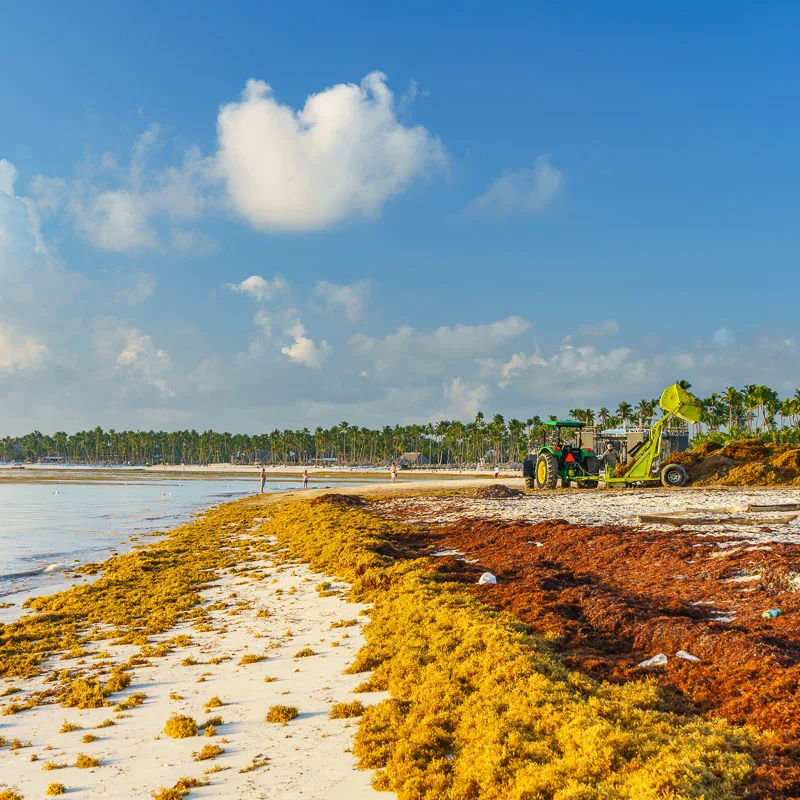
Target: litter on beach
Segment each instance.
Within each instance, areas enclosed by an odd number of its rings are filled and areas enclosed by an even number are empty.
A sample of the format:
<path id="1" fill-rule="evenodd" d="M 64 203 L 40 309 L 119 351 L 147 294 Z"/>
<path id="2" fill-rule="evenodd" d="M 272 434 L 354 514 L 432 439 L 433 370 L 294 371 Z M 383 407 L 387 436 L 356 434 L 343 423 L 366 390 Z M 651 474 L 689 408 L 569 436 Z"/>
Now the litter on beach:
<path id="1" fill-rule="evenodd" d="M 639 663 L 638 667 L 645 667 L 660 666 L 664 665 L 668 663 L 668 658 L 664 653 L 659 653 L 651 658 L 646 660 Z"/>
<path id="2" fill-rule="evenodd" d="M 680 650 L 675 653 L 677 658 L 692 662 L 699 662 L 702 660 L 697 656 L 693 655 L 684 650 Z"/>

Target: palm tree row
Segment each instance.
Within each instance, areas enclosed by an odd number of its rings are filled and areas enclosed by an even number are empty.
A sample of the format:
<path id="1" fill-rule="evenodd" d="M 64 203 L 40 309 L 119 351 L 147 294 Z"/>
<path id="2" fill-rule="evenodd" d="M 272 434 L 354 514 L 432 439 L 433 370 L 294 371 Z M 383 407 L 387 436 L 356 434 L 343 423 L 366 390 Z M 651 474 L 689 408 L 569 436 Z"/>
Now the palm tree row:
<path id="1" fill-rule="evenodd" d="M 327 428 L 280 430 L 254 435 L 209 431 L 123 431 L 95 429 L 71 434 L 61 431 L 49 435 L 36 431 L 20 437 L 0 437 L 0 461 L 61 461 L 73 463 L 144 464 L 162 463 L 181 464 L 237 463 L 270 464 L 334 462 L 351 465 L 379 464 L 409 452 L 421 452 L 435 465 L 518 462 L 545 439 L 547 428 L 539 415 L 522 420 L 495 415 L 489 420 L 479 411 L 471 422 L 445 420 L 424 424 L 386 426 L 381 429 L 362 428 L 345 422 Z M 693 429 L 694 436 L 728 437 L 757 436 L 779 440 L 800 440 L 800 389 L 792 397 L 780 399 L 779 394 L 765 385 L 747 385 L 741 389 L 731 386 L 706 398 L 695 398 L 702 409 L 701 421 Z M 651 425 L 659 410 L 657 399 L 641 399 L 636 405 L 622 401 L 612 413 L 606 406 L 598 410 L 574 408 L 568 412 L 571 418 L 602 429 Z M 679 382 L 687 390 L 692 386 L 686 381 Z"/>

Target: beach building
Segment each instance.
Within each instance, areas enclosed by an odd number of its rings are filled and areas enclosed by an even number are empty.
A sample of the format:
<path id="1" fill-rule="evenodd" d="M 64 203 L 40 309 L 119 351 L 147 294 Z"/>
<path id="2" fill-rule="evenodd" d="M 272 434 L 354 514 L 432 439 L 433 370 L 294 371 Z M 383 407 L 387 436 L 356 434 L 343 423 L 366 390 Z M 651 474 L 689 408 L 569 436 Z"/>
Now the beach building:
<path id="1" fill-rule="evenodd" d="M 420 452 L 408 452 L 403 454 L 400 458 L 396 459 L 395 462 L 399 468 L 404 468 L 429 465 L 431 462 L 429 458 L 424 454 Z"/>

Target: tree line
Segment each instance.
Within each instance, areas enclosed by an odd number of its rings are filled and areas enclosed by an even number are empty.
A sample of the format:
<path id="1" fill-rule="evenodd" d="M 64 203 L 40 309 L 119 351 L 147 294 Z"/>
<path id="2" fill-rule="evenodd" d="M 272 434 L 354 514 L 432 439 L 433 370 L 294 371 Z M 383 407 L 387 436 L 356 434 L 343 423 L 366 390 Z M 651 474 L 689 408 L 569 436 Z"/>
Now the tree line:
<path id="1" fill-rule="evenodd" d="M 100 427 L 71 434 L 61 431 L 51 435 L 35 431 L 19 437 L 0 437 L 0 461 L 56 462 L 102 464 L 171 464 L 204 465 L 214 463 L 281 464 L 337 463 L 351 465 L 379 464 L 397 458 L 408 452 L 421 452 L 435 465 L 518 462 L 547 439 L 545 419 L 537 415 L 522 420 L 495 414 L 490 420 L 480 411 L 471 422 L 444 420 L 422 424 L 386 426 L 381 429 L 362 428 L 344 421 L 329 428 L 273 430 L 269 433 L 251 435 L 212 431 L 117 431 Z M 792 397 L 781 399 L 776 391 L 762 385 L 749 385 L 739 389 L 731 386 L 706 398 L 695 398 L 702 409 L 701 421 L 691 430 L 692 435 L 724 439 L 756 436 L 777 441 L 800 441 L 800 389 Z M 657 399 L 641 399 L 637 404 L 621 401 L 615 409 L 570 409 L 569 417 L 601 429 L 639 427 L 648 428 L 660 412 Z M 679 381 L 687 391 L 692 386 L 686 381 Z"/>

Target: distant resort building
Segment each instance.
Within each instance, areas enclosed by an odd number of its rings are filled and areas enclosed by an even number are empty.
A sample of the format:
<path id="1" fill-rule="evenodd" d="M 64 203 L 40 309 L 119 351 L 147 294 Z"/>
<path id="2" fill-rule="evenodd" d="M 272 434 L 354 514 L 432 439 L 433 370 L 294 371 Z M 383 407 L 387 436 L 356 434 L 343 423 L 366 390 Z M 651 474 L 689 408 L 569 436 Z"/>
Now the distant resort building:
<path id="1" fill-rule="evenodd" d="M 421 452 L 409 452 L 404 454 L 399 458 L 394 460 L 396 465 L 401 468 L 428 465 L 431 463 L 430 459 Z"/>

